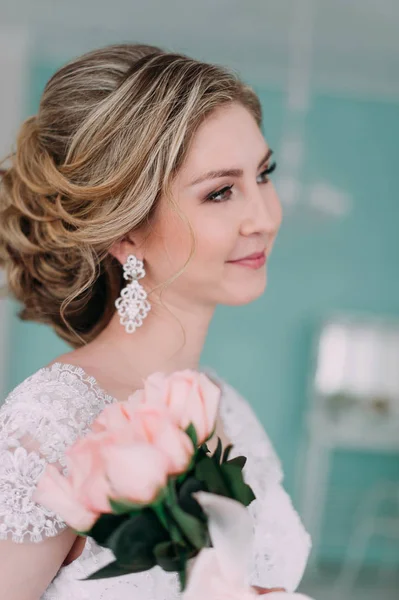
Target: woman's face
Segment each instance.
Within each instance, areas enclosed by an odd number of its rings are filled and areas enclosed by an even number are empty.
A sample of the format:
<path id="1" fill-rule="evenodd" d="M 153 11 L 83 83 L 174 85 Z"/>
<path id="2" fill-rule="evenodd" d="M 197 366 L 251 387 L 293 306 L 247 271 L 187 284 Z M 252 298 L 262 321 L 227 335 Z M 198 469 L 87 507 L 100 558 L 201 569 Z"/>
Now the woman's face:
<path id="1" fill-rule="evenodd" d="M 263 293 L 267 278 L 267 259 L 272 249 L 282 218 L 281 206 L 273 185 L 268 179 L 267 170 L 272 164 L 269 149 L 257 124 L 250 112 L 240 104 L 236 103 L 217 109 L 197 130 L 185 162 L 173 183 L 172 193 L 180 209 L 191 223 L 196 239 L 195 253 L 185 270 L 164 293 L 165 300 L 182 308 L 191 306 L 240 305 L 253 301 Z M 148 290 L 169 278 L 182 268 L 190 253 L 191 239 L 187 225 L 179 217 L 166 198 L 162 198 L 149 236 L 142 251 L 147 277 L 141 281 Z M 255 253 L 265 253 L 266 263 L 259 266 L 253 261 L 246 264 L 234 262 Z"/>

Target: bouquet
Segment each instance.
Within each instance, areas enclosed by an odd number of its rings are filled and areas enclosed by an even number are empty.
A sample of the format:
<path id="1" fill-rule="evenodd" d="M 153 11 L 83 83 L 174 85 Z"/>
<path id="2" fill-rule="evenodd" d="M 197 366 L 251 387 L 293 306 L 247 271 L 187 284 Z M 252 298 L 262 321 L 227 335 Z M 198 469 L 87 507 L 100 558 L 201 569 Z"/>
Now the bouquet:
<path id="1" fill-rule="evenodd" d="M 253 598 L 255 594 L 248 582 L 245 560 L 250 554 L 252 527 L 246 507 L 256 498 L 251 488 L 244 480 L 242 472 L 246 457 L 229 458 L 232 445 L 222 448 L 220 437 L 213 455 L 205 443 L 214 435 L 220 398 L 220 388 L 202 373 L 185 369 L 168 376 L 156 372 L 144 381 L 144 387 L 130 396 L 126 402 L 117 402 L 106 407 L 94 421 L 88 434 L 75 442 L 66 452 L 67 477 L 63 475 L 52 465 L 47 465 L 35 491 L 35 500 L 58 514 L 78 535 L 91 537 L 101 546 L 111 549 L 115 559 L 85 579 L 100 579 L 145 571 L 158 565 L 166 571 L 178 573 L 181 591 L 185 600 L 219 597 L 222 589 L 231 588 L 238 599 Z"/>

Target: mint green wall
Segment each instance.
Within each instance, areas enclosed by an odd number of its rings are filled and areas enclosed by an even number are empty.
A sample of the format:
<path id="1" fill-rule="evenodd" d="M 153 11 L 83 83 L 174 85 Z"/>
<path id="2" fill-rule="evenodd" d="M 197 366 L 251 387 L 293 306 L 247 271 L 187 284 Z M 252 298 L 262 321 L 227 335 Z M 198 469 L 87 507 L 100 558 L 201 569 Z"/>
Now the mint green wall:
<path id="1" fill-rule="evenodd" d="M 284 464 L 287 488 L 293 494 L 297 451 L 302 434 L 311 344 L 318 318 L 331 310 L 357 310 L 394 315 L 399 315 L 399 239 L 398 232 L 399 218 L 397 148 L 399 137 L 399 104 L 318 95 L 313 100 L 306 127 L 306 157 L 302 175 L 305 183 L 323 179 L 353 195 L 353 211 L 342 220 L 306 225 L 306 220 L 295 222 L 287 219 L 282 228 L 269 267 L 269 287 L 264 297 L 245 307 L 219 307 L 206 342 L 202 363 L 209 364 L 247 396 L 266 428 Z M 341 554 L 346 541 L 345 533 L 351 526 L 349 519 L 359 502 L 363 490 L 375 480 L 387 478 L 399 479 L 399 462 L 396 457 L 354 456 L 338 455 L 334 465 L 327 511 L 331 516 L 324 528 L 324 556 L 333 558 Z M 13 318 L 9 385 L 10 389 L 25 377 L 68 348 L 49 329 L 41 325 L 22 323 Z M 259 90 L 263 102 L 266 139 L 275 150 L 278 159 L 283 119 L 283 94 L 277 91 Z M 52 72 L 51 68 L 36 65 L 32 70 L 31 96 L 28 113 L 35 110 L 43 85 Z"/>

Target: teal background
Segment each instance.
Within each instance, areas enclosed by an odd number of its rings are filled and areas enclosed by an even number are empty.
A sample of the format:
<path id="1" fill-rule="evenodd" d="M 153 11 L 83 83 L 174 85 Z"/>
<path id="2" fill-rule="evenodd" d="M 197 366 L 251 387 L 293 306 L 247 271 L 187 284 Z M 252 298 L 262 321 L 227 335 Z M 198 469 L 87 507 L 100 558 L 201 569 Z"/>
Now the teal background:
<path id="1" fill-rule="evenodd" d="M 306 154 L 302 177 L 305 184 L 322 179 L 348 192 L 354 198 L 351 213 L 341 219 L 311 223 L 287 218 L 283 225 L 270 262 L 268 290 L 262 298 L 244 307 L 218 307 L 203 353 L 202 362 L 213 367 L 248 398 L 269 434 L 284 465 L 286 489 L 295 497 L 295 476 L 299 446 L 302 438 L 313 337 L 320 318 L 332 311 L 358 311 L 397 316 L 399 312 L 399 235 L 398 171 L 399 107 L 398 103 L 318 94 L 313 97 L 306 124 Z M 322 557 L 332 561 L 342 556 L 353 514 L 367 488 L 377 479 L 399 479 L 399 461 L 393 456 L 356 455 L 340 453 L 334 462 L 323 534 Z M 69 348 L 47 326 L 21 322 L 14 317 L 18 306 L 10 300 L 11 335 L 9 379 L 7 383 L 9 391 L 27 376 Z M 277 162 L 284 118 L 284 95 L 282 91 L 258 88 L 264 109 L 264 128 L 267 141 L 274 148 Z M 26 109 L 28 114 L 36 111 L 43 85 L 58 65 L 33 64 L 31 71 L 31 87 Z M 386 560 L 395 550 L 375 544 L 369 554 L 370 561 Z"/>

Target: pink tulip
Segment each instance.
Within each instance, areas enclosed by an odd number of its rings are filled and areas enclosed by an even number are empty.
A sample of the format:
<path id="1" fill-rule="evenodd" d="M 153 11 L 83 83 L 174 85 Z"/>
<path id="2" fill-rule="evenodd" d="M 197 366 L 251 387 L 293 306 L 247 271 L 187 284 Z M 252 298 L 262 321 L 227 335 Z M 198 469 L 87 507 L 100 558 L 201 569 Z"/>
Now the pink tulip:
<path id="1" fill-rule="evenodd" d="M 134 412 L 133 408 L 134 404 L 130 402 L 116 402 L 107 406 L 94 421 L 91 426 L 91 430 L 96 433 L 107 431 L 114 431 L 130 423 L 133 417 Z"/>
<path id="2" fill-rule="evenodd" d="M 73 482 L 73 486 L 77 499 L 88 509 L 98 513 L 106 513 L 112 511 L 108 499 L 110 497 L 115 497 L 104 467 L 103 450 L 104 445 L 111 443 L 116 444 L 117 440 L 105 432 L 101 434 L 90 434 L 78 440 L 74 445 L 67 449 L 66 454 L 67 465 Z"/>
<path id="3" fill-rule="evenodd" d="M 65 456 L 68 473 L 66 477 L 61 475 L 53 465 L 48 465 L 43 475 L 39 481 L 35 493 L 35 500 L 57 513 L 72 527 L 81 531 L 85 531 L 91 527 L 101 513 L 108 513 L 112 512 L 108 499 L 114 495 L 105 471 L 102 453 L 102 446 L 109 437 L 107 434 L 91 434 L 78 440 L 66 450 Z"/>
<path id="4" fill-rule="evenodd" d="M 166 486 L 169 466 L 167 458 L 156 448 L 146 443 L 136 443 L 132 445 L 114 444 L 105 444 L 103 455 L 107 475 L 114 492 L 114 497 L 120 500 L 142 504 L 151 503 L 157 496 L 161 489 Z"/>
<path id="5" fill-rule="evenodd" d="M 159 449 L 146 442 L 138 442 L 133 438 L 131 428 L 126 426 L 114 432 L 91 433 L 75 442 L 66 452 L 66 461 L 68 468 L 68 476 L 61 475 L 53 465 L 48 465 L 37 486 L 34 496 L 35 501 L 56 512 L 68 525 L 80 531 L 88 531 L 102 513 L 113 512 L 108 499 L 144 504 L 153 502 L 162 488 L 166 486 L 170 465 L 168 457 Z"/>
<path id="6" fill-rule="evenodd" d="M 187 468 L 194 453 L 193 445 L 187 434 L 175 425 L 171 419 L 170 414 L 164 405 L 153 406 L 142 404 L 135 408 L 134 417 L 130 425 L 133 436 L 135 440 L 145 442 L 153 446 L 163 453 L 168 462 L 168 474 L 173 475 L 184 472 Z"/>
<path id="7" fill-rule="evenodd" d="M 172 415 L 167 406 L 160 402 L 152 404 L 137 403 L 138 396 L 136 395 L 125 402 L 119 402 L 105 408 L 92 425 L 92 431 L 100 433 L 112 433 L 118 437 L 119 443 L 145 442 L 159 449 L 168 460 L 168 473 L 172 475 L 183 472 L 187 467 L 194 453 L 194 449 L 191 441 L 187 434 L 178 427 L 172 419 Z"/>
<path id="8" fill-rule="evenodd" d="M 45 472 L 39 481 L 33 495 L 33 500 L 51 510 L 61 517 L 71 527 L 78 531 L 86 531 L 90 529 L 98 518 L 99 514 L 87 509 L 83 504 L 78 501 L 74 492 L 72 481 L 60 474 L 55 465 L 47 465 Z"/>
<path id="9" fill-rule="evenodd" d="M 162 404 L 167 407 L 175 424 L 185 431 L 191 423 L 195 426 L 199 445 L 211 437 L 215 428 L 217 414 L 221 392 L 220 388 L 204 374 L 189 369 L 173 373 L 168 376 L 162 373 L 154 373 L 147 378 L 144 383 L 144 390 L 140 390 L 128 398 L 133 404 L 138 402 L 154 406 Z"/>

